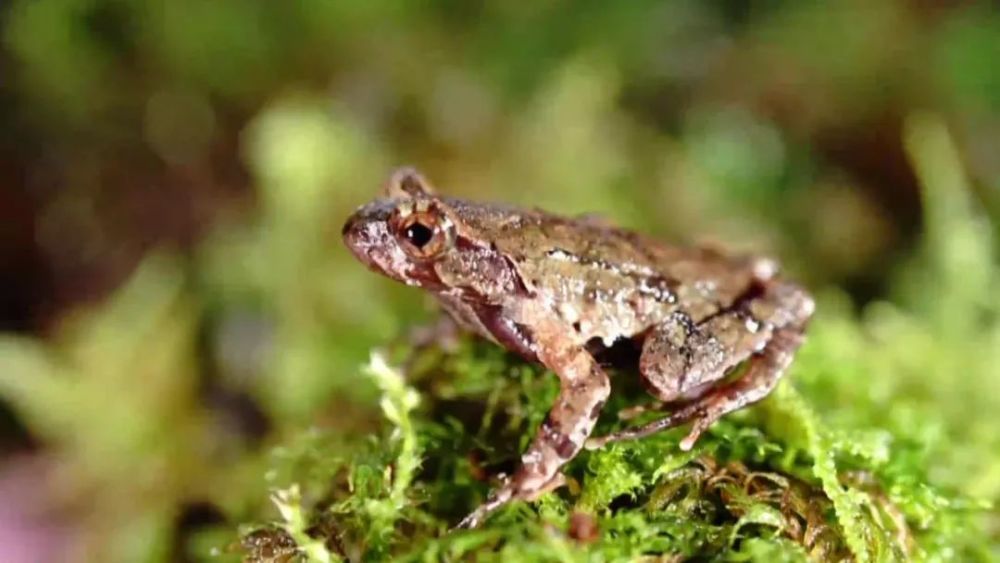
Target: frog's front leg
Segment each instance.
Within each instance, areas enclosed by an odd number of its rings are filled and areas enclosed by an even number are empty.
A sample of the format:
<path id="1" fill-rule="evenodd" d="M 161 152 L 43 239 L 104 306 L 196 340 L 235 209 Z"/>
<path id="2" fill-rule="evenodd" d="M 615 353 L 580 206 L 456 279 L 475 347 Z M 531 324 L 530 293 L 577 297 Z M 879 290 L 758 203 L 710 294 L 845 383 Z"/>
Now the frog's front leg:
<path id="1" fill-rule="evenodd" d="M 490 513 L 511 500 L 533 500 L 563 483 L 561 468 L 579 452 L 592 431 L 600 412 L 610 393 L 610 380 L 591 355 L 580 345 L 571 339 L 572 330 L 559 321 L 546 320 L 536 324 L 533 334 L 538 359 L 560 377 L 561 389 L 558 398 L 537 432 L 533 441 L 521 457 L 521 467 L 487 501 L 464 519 L 458 527 L 470 528 L 478 526 Z"/>
<path id="2" fill-rule="evenodd" d="M 801 343 L 805 324 L 813 312 L 813 302 L 802 290 L 790 284 L 776 283 L 763 286 L 762 295 L 736 305 L 696 325 L 680 313 L 660 328 L 646 340 L 640 362 L 640 370 L 651 391 L 662 401 L 691 400 L 688 404 L 667 416 L 649 423 L 588 441 L 587 447 L 593 449 L 614 441 L 637 438 L 693 421 L 693 427 L 680 445 L 683 450 L 690 450 L 697 439 L 712 423 L 728 413 L 764 398 L 777 384 Z M 749 367 L 741 377 L 727 384 L 716 386 L 717 382 L 744 360 L 749 360 Z"/>

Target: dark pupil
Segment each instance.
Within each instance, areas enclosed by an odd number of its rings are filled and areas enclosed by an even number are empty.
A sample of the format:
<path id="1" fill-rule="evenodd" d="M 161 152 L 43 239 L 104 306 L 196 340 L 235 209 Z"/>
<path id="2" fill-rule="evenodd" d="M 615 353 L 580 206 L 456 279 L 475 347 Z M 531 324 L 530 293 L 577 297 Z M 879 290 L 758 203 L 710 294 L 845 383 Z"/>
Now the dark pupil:
<path id="1" fill-rule="evenodd" d="M 431 241 L 433 235 L 432 229 L 427 226 L 420 223 L 414 223 L 406 228 L 405 235 L 408 241 L 416 247 L 421 248 Z"/>

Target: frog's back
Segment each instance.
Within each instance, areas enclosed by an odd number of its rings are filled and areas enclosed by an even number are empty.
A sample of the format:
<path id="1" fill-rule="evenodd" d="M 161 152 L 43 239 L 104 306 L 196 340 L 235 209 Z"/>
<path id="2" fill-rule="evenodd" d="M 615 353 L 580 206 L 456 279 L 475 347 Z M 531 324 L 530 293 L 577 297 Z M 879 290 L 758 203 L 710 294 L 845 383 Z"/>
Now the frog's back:
<path id="1" fill-rule="evenodd" d="M 581 327 L 589 335 L 611 340 L 618 336 L 636 334 L 659 322 L 673 311 L 684 310 L 695 322 L 729 306 L 750 290 L 754 282 L 754 259 L 747 257 L 730 257 L 712 249 L 669 245 L 630 230 L 612 227 L 595 220 L 567 218 L 536 210 L 453 202 L 462 208 L 460 216 L 514 262 L 526 284 L 557 309 L 566 321 Z"/>

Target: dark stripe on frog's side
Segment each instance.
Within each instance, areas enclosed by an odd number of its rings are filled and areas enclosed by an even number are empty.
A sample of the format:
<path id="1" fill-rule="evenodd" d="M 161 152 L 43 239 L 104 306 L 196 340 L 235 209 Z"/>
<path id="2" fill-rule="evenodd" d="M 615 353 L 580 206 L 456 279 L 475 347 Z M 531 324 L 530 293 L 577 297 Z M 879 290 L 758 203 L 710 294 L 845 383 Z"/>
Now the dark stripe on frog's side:
<path id="1" fill-rule="evenodd" d="M 613 264 L 605 260 L 590 258 L 570 251 L 565 249 L 556 247 L 549 249 L 545 253 L 547 257 L 558 260 L 564 260 L 587 266 L 595 267 L 603 270 L 616 272 L 628 276 L 651 276 L 655 275 L 652 269 L 641 267 L 633 267 L 629 268 L 622 265 Z"/>

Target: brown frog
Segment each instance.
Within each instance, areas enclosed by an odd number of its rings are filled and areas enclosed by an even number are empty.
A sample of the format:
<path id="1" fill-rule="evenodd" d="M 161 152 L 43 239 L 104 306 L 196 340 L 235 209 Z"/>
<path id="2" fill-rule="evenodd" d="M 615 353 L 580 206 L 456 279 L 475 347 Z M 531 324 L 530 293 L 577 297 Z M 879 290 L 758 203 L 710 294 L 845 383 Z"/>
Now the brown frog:
<path id="1" fill-rule="evenodd" d="M 439 197 L 419 173 L 408 168 L 398 170 L 387 183 L 385 197 L 361 207 L 343 225 L 343 240 L 357 258 L 374 271 L 432 293 L 459 325 L 554 371 L 561 380 L 561 392 L 514 474 L 459 526 L 475 527 L 501 505 L 515 499 L 531 500 L 564 483 L 561 467 L 586 447 L 595 448 L 613 441 L 635 438 L 689 422 L 693 426 L 679 446 L 688 451 L 703 431 L 721 416 L 766 397 L 781 378 L 802 341 L 804 328 L 814 309 L 813 299 L 802 288 L 778 277 L 774 261 L 753 257 L 730 257 L 712 249 L 671 246 L 591 218 L 567 218 L 541 211 Z M 589 437 L 611 389 L 608 377 L 595 358 L 621 340 L 635 343 L 640 376 L 653 396 L 676 409 L 661 419 L 599 438 Z M 731 382 L 725 376 L 744 363 L 747 370 Z"/>

